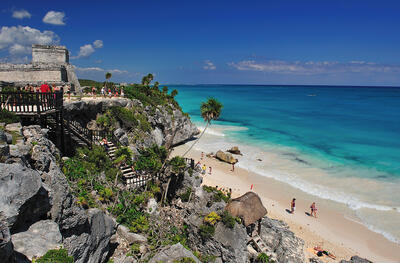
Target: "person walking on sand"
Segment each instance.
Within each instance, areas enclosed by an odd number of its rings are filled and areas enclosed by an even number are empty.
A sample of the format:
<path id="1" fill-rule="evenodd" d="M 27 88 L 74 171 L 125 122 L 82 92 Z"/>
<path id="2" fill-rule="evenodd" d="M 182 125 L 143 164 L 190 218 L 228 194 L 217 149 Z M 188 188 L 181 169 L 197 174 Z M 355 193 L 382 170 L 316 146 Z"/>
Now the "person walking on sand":
<path id="1" fill-rule="evenodd" d="M 232 163 L 232 170 L 230 171 L 234 172 L 235 167 L 235 163 Z"/>
<path id="2" fill-rule="evenodd" d="M 297 199 L 293 198 L 291 202 L 291 213 L 293 214 L 295 211 L 295 200 Z"/>
<path id="3" fill-rule="evenodd" d="M 316 219 L 317 217 L 316 213 L 317 209 L 315 203 L 316 202 L 313 202 L 310 207 L 311 211 L 311 212 L 310 216 L 314 216 Z"/>
<path id="4" fill-rule="evenodd" d="M 202 174 L 204 174 L 205 176 L 206 172 L 206 166 L 207 165 L 203 164 L 202 169 Z"/>
<path id="5" fill-rule="evenodd" d="M 209 173 L 211 176 L 212 172 L 212 167 L 210 165 L 209 169 Z"/>
<path id="6" fill-rule="evenodd" d="M 204 156 L 204 152 L 201 152 L 201 160 L 203 160 Z"/>

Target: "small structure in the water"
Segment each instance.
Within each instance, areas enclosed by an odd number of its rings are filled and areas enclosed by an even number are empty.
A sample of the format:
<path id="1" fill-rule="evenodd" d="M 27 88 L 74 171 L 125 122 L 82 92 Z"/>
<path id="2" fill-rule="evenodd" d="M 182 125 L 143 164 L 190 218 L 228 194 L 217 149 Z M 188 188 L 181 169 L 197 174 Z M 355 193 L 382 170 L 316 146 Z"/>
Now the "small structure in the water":
<path id="1" fill-rule="evenodd" d="M 243 195 L 239 197 L 234 199 L 229 202 L 225 208 L 231 215 L 237 217 L 241 218 L 249 233 L 251 237 L 256 223 L 258 223 L 257 234 L 260 234 L 261 228 L 261 220 L 267 213 L 267 209 L 264 207 L 260 198 L 256 193 L 252 192 L 248 192 Z"/>
<path id="2" fill-rule="evenodd" d="M 54 84 L 58 86 L 71 85 L 72 91 L 81 92 L 80 84 L 74 71 L 74 67 L 69 62 L 69 52 L 65 46 L 32 45 L 32 62 L 29 64 L 0 63 L 0 82 L 5 83 L 11 83 L 16 86 L 34 85 L 39 86 L 45 82 L 49 84 Z"/>

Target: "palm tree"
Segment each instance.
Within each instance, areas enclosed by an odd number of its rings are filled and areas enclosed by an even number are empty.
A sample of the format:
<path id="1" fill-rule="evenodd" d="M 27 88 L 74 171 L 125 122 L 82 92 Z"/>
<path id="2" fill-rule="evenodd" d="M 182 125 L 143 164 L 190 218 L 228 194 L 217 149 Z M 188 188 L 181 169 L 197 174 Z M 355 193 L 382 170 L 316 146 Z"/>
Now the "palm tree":
<path id="1" fill-rule="evenodd" d="M 209 98 L 206 102 L 202 102 L 200 107 L 201 115 L 206 123 L 206 126 L 200 135 L 196 140 L 182 156 L 183 157 L 188 153 L 199 140 L 203 135 L 208 127 L 211 123 L 212 120 L 217 120 L 219 117 L 221 113 L 223 106 L 219 101 L 214 98 Z"/>
<path id="2" fill-rule="evenodd" d="M 113 75 L 109 72 L 108 71 L 105 75 L 106 81 L 106 84 L 107 82 L 112 76 Z M 107 84 L 106 86 L 107 89 Z"/>
<path id="3" fill-rule="evenodd" d="M 147 76 L 148 83 L 146 84 L 149 85 L 151 83 L 154 78 L 152 74 L 150 72 Z"/>
<path id="4" fill-rule="evenodd" d="M 143 86 L 147 85 L 148 81 L 148 76 L 144 76 L 142 79 L 142 84 Z"/>

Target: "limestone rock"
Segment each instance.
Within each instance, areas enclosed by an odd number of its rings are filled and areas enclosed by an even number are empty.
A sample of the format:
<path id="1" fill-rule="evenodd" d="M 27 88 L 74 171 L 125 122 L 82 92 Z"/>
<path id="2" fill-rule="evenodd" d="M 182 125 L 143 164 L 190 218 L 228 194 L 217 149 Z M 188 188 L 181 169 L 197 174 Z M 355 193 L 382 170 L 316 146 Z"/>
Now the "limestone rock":
<path id="1" fill-rule="evenodd" d="M 349 261 L 341 260 L 340 263 L 371 263 L 373 262 L 366 259 L 362 258 L 358 256 L 352 256 L 350 260 Z"/>
<path id="2" fill-rule="evenodd" d="M 317 258 L 309 258 L 309 262 L 312 263 L 324 263 L 321 259 Z"/>
<path id="3" fill-rule="evenodd" d="M 241 150 L 240 152 L 239 148 L 236 146 L 232 147 L 231 149 L 227 150 L 227 152 L 238 155 L 242 155 Z"/>
<path id="4" fill-rule="evenodd" d="M 13 124 L 8 124 L 5 126 L 5 130 L 11 132 L 16 132 L 20 133 L 22 128 L 22 127 L 21 123 L 11 123 Z"/>
<path id="5" fill-rule="evenodd" d="M 36 223 L 31 226 L 26 232 L 22 232 L 12 235 L 12 241 L 14 245 L 14 250 L 21 254 L 26 256 L 30 261 L 34 256 L 39 257 L 44 255 L 48 250 L 53 249 L 58 249 L 61 245 L 62 237 L 57 224 L 50 220 L 44 220 Z"/>
<path id="6" fill-rule="evenodd" d="M 294 235 L 294 233 L 290 231 L 288 227 L 284 222 L 264 217 L 262 220 L 261 233 L 261 237 L 270 252 L 276 253 L 277 258 L 279 262 L 290 262 L 297 263 L 304 262 L 305 259 L 303 251 L 304 241 Z"/>
<path id="7" fill-rule="evenodd" d="M 1 158 L 3 158 L 8 157 L 10 153 L 10 149 L 8 145 L 6 144 L 0 144 L 0 161 L 2 161 Z"/>
<path id="8" fill-rule="evenodd" d="M 147 242 L 147 238 L 146 237 L 139 234 L 134 233 L 130 232 L 128 228 L 122 225 L 119 225 L 117 231 L 118 235 L 129 243 L 130 245 L 134 243 L 145 243 Z"/>
<path id="9" fill-rule="evenodd" d="M 238 162 L 238 160 L 233 157 L 232 154 L 228 153 L 225 153 L 219 150 L 216 154 L 215 157 L 220 160 L 231 164 L 234 164 Z"/>
<path id="10" fill-rule="evenodd" d="M 31 224 L 37 221 L 44 216 L 45 216 L 50 209 L 48 191 L 43 187 L 41 178 L 37 171 L 27 168 L 19 164 L 6 164 L 0 163 L 0 194 L 0 211 L 4 211 L 4 215 L 12 233 L 26 229 Z"/>
<path id="11" fill-rule="evenodd" d="M 158 204 L 156 200 L 154 198 L 150 198 L 147 204 L 147 211 L 149 214 L 153 214 L 157 213 Z"/>
<path id="12" fill-rule="evenodd" d="M 4 219 L 0 218 L 0 262 L 10 262 L 13 252 L 13 245 L 11 241 L 11 235 L 8 227 L 6 221 L 5 223 Z M 0 217 L 2 217 L 1 213 Z"/>
<path id="13" fill-rule="evenodd" d="M 172 246 L 168 247 L 167 247 L 160 252 L 155 255 L 152 259 L 150 259 L 149 263 L 156 263 L 160 262 L 167 263 L 171 263 L 175 261 L 173 260 L 179 260 L 183 258 L 191 258 L 197 263 L 201 263 L 201 261 L 194 256 L 192 252 L 183 247 L 180 243 L 178 243 Z"/>
<path id="14" fill-rule="evenodd" d="M 77 233 L 70 233 L 70 236 L 66 237 L 63 242 L 64 246 L 74 258 L 76 263 L 91 263 L 104 262 L 108 254 L 110 240 L 115 231 L 114 228 L 114 221 L 108 216 L 98 209 L 89 209 L 87 212 L 87 222 L 81 226 L 83 229 L 76 229 Z"/>

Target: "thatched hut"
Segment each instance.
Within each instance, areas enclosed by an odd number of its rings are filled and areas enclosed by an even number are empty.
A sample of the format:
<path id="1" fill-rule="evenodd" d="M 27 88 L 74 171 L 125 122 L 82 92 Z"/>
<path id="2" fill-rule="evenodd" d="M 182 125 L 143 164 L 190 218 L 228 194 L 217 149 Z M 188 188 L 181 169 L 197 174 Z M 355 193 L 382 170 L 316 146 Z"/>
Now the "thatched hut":
<path id="1" fill-rule="evenodd" d="M 261 220 L 267 213 L 267 209 L 264 207 L 260 198 L 256 193 L 252 192 L 248 192 L 243 195 L 239 197 L 234 199 L 229 202 L 225 208 L 232 216 L 238 217 L 242 219 L 245 226 L 248 227 L 254 224 L 258 221 L 258 233 L 260 230 L 260 224 Z"/>

